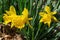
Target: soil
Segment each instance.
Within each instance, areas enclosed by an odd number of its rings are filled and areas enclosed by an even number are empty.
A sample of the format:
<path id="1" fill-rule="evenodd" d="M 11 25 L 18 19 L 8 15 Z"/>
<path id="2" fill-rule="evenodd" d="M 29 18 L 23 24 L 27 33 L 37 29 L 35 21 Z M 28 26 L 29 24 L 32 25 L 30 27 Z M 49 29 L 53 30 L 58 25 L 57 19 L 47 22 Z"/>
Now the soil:
<path id="1" fill-rule="evenodd" d="M 0 40 L 26 40 L 23 38 L 25 37 L 20 34 L 16 33 L 16 28 L 10 28 L 10 24 L 6 25 L 5 25 L 1 23 L 0 24 Z"/>

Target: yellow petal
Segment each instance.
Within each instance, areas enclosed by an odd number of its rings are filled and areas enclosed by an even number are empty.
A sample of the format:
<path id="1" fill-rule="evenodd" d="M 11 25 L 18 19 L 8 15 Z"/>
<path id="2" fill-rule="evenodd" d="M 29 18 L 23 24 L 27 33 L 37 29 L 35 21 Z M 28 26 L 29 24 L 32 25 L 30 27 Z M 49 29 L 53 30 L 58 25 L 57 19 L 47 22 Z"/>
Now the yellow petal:
<path id="1" fill-rule="evenodd" d="M 57 18 L 53 16 L 53 19 L 57 22 L 59 21 L 56 19 Z"/>
<path id="2" fill-rule="evenodd" d="M 4 23 L 5 24 L 9 24 L 7 23 L 11 22 L 11 18 L 6 14 L 5 13 L 3 17 Z"/>
<path id="3" fill-rule="evenodd" d="M 15 6 L 10 6 L 9 15 L 16 15 L 16 11 L 14 7 Z"/>
<path id="4" fill-rule="evenodd" d="M 40 12 L 39 15 L 41 16 L 45 16 L 43 15 L 47 13 L 44 12 Z"/>
<path id="5" fill-rule="evenodd" d="M 39 22 L 43 22 L 43 18 L 41 18 Z"/>
<path id="6" fill-rule="evenodd" d="M 45 25 L 47 22 L 44 22 Z"/>
<path id="7" fill-rule="evenodd" d="M 30 17 L 32 18 L 28 18 L 28 20 L 32 20 L 34 18 Z"/>
<path id="8" fill-rule="evenodd" d="M 50 24 L 51 22 L 46 23 L 48 24 L 48 27 L 50 27 Z"/>
<path id="9" fill-rule="evenodd" d="M 3 24 L 7 25 L 10 21 L 11 22 L 9 19 L 8 21 L 4 21 Z"/>
<path id="10" fill-rule="evenodd" d="M 22 13 L 24 16 L 28 16 L 28 11 L 25 7 Z"/>
<path id="11" fill-rule="evenodd" d="M 54 12 L 52 12 L 53 15 L 57 13 L 55 10 Z"/>
<path id="12" fill-rule="evenodd" d="M 11 22 L 11 28 L 15 25 L 13 24 L 15 23 Z"/>
<path id="13" fill-rule="evenodd" d="M 14 7 L 15 6 L 10 6 L 10 11 L 14 12 L 15 15 L 16 11 Z"/>
<path id="14" fill-rule="evenodd" d="M 50 13 L 50 7 L 49 6 L 45 6 L 44 11 L 47 11 L 45 12 Z"/>
<path id="15" fill-rule="evenodd" d="M 7 11 L 5 11 L 7 15 L 11 14 L 8 12 L 10 11 L 5 10 Z"/>
<path id="16" fill-rule="evenodd" d="M 20 26 L 15 26 L 15 27 L 20 29 L 24 28 L 25 25 L 24 24 Z"/>
<path id="17" fill-rule="evenodd" d="M 10 6 L 10 10 L 5 12 L 8 14 L 6 15 L 16 15 L 16 11 L 14 7 L 12 6 Z"/>

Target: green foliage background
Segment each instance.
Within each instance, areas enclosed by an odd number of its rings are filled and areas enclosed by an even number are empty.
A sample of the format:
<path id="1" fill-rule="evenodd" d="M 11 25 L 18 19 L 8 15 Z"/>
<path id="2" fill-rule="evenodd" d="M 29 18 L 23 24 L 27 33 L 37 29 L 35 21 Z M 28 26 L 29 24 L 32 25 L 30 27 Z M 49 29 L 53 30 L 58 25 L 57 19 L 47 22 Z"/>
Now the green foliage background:
<path id="1" fill-rule="evenodd" d="M 43 7 L 47 5 L 50 6 L 52 10 L 50 11 L 56 10 L 57 11 L 57 15 L 56 16 L 59 21 L 60 19 L 60 0 L 0 0 L 0 22 L 3 22 L 3 18 L 2 17 L 5 12 L 5 10 L 9 10 L 9 8 L 12 4 L 14 6 L 16 10 L 18 15 L 20 15 L 25 7 L 29 10 L 29 16 L 34 18 L 32 19 L 34 20 L 30 21 L 30 23 L 33 27 L 33 29 L 31 29 L 30 26 L 29 28 L 27 24 L 26 26 L 27 27 L 21 30 L 22 31 L 16 30 L 20 33 L 23 34 L 26 40 L 58 40 L 60 37 L 60 28 L 59 30 L 60 26 L 60 22 L 58 23 L 53 23 L 52 21 L 51 26 L 49 29 L 46 24 L 45 26 L 43 23 L 39 23 L 40 18 L 39 13 L 41 11 L 45 8 Z"/>

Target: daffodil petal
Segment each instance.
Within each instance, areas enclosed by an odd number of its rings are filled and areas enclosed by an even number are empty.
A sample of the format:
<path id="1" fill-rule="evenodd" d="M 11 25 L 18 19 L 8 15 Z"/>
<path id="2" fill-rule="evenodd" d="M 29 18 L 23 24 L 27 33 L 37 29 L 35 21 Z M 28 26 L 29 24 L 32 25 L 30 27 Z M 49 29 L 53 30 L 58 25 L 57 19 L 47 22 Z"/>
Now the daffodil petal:
<path id="1" fill-rule="evenodd" d="M 11 17 L 10 17 L 6 14 L 4 14 L 3 19 L 4 20 L 3 24 L 9 24 L 7 23 L 11 22 Z"/>
<path id="2" fill-rule="evenodd" d="M 47 11 L 45 12 L 50 13 L 50 7 L 49 6 L 45 6 L 44 11 Z"/>
<path id="3" fill-rule="evenodd" d="M 45 16 L 43 15 L 47 13 L 44 12 L 40 12 L 39 15 L 41 16 Z"/>
<path id="4" fill-rule="evenodd" d="M 53 19 L 57 22 L 59 21 L 56 19 L 57 18 L 53 16 Z"/>
<path id="5" fill-rule="evenodd" d="M 5 10 L 7 11 L 5 11 L 7 15 L 9 15 L 9 11 Z"/>
<path id="6" fill-rule="evenodd" d="M 55 10 L 54 12 L 52 12 L 53 15 L 57 13 Z"/>
<path id="7" fill-rule="evenodd" d="M 50 27 L 50 23 L 52 22 L 47 22 L 48 26 L 49 27 Z"/>
<path id="8" fill-rule="evenodd" d="M 12 21 L 10 20 L 9 20 L 2 23 L 6 25 L 10 22 Z"/>
<path id="9" fill-rule="evenodd" d="M 47 22 L 44 22 L 45 25 Z"/>
<path id="10" fill-rule="evenodd" d="M 13 11 L 15 15 L 16 12 L 15 8 L 13 7 L 15 6 L 10 6 L 10 11 Z"/>
<path id="11" fill-rule="evenodd" d="M 15 27 L 20 29 L 24 28 L 25 25 L 24 24 L 20 26 L 15 26 Z"/>
<path id="12" fill-rule="evenodd" d="M 32 20 L 34 18 L 30 17 L 32 18 L 28 18 L 28 20 Z"/>
<path id="13" fill-rule="evenodd" d="M 15 23 L 11 22 L 11 28 L 15 25 L 13 24 Z"/>
<path id="14" fill-rule="evenodd" d="M 22 13 L 24 16 L 28 16 L 28 11 L 25 7 Z"/>
<path id="15" fill-rule="evenodd" d="M 43 18 L 41 18 L 39 22 L 43 22 Z"/>
<path id="16" fill-rule="evenodd" d="M 12 6 L 10 6 L 10 10 L 8 12 L 7 10 L 5 11 L 7 14 L 8 15 L 16 15 L 16 11 L 14 7 Z"/>

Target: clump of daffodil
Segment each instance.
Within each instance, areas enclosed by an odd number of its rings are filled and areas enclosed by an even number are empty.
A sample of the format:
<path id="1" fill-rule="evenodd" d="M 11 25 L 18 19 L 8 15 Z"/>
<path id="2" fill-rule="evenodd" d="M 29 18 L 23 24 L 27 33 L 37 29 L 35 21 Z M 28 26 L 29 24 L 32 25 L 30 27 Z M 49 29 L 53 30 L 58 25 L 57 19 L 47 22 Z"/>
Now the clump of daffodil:
<path id="1" fill-rule="evenodd" d="M 29 21 L 30 20 L 33 18 L 28 18 L 28 11 L 25 7 L 22 13 L 22 15 L 17 15 L 14 7 L 12 6 L 11 5 L 9 11 L 6 11 L 6 15 L 5 13 L 3 17 L 4 21 L 3 23 L 6 25 L 11 22 L 11 27 L 15 26 L 16 27 L 21 29 L 24 28 L 26 22 L 27 24 Z"/>
<path id="2" fill-rule="evenodd" d="M 57 22 L 58 21 L 54 15 L 58 12 L 55 11 L 51 12 L 51 10 L 49 6 L 45 6 L 44 11 L 46 12 L 40 12 L 39 14 L 42 18 L 41 17 L 40 22 L 43 22 L 45 25 L 47 23 L 50 28 L 50 24 L 52 20 L 52 19 L 56 21 Z"/>

